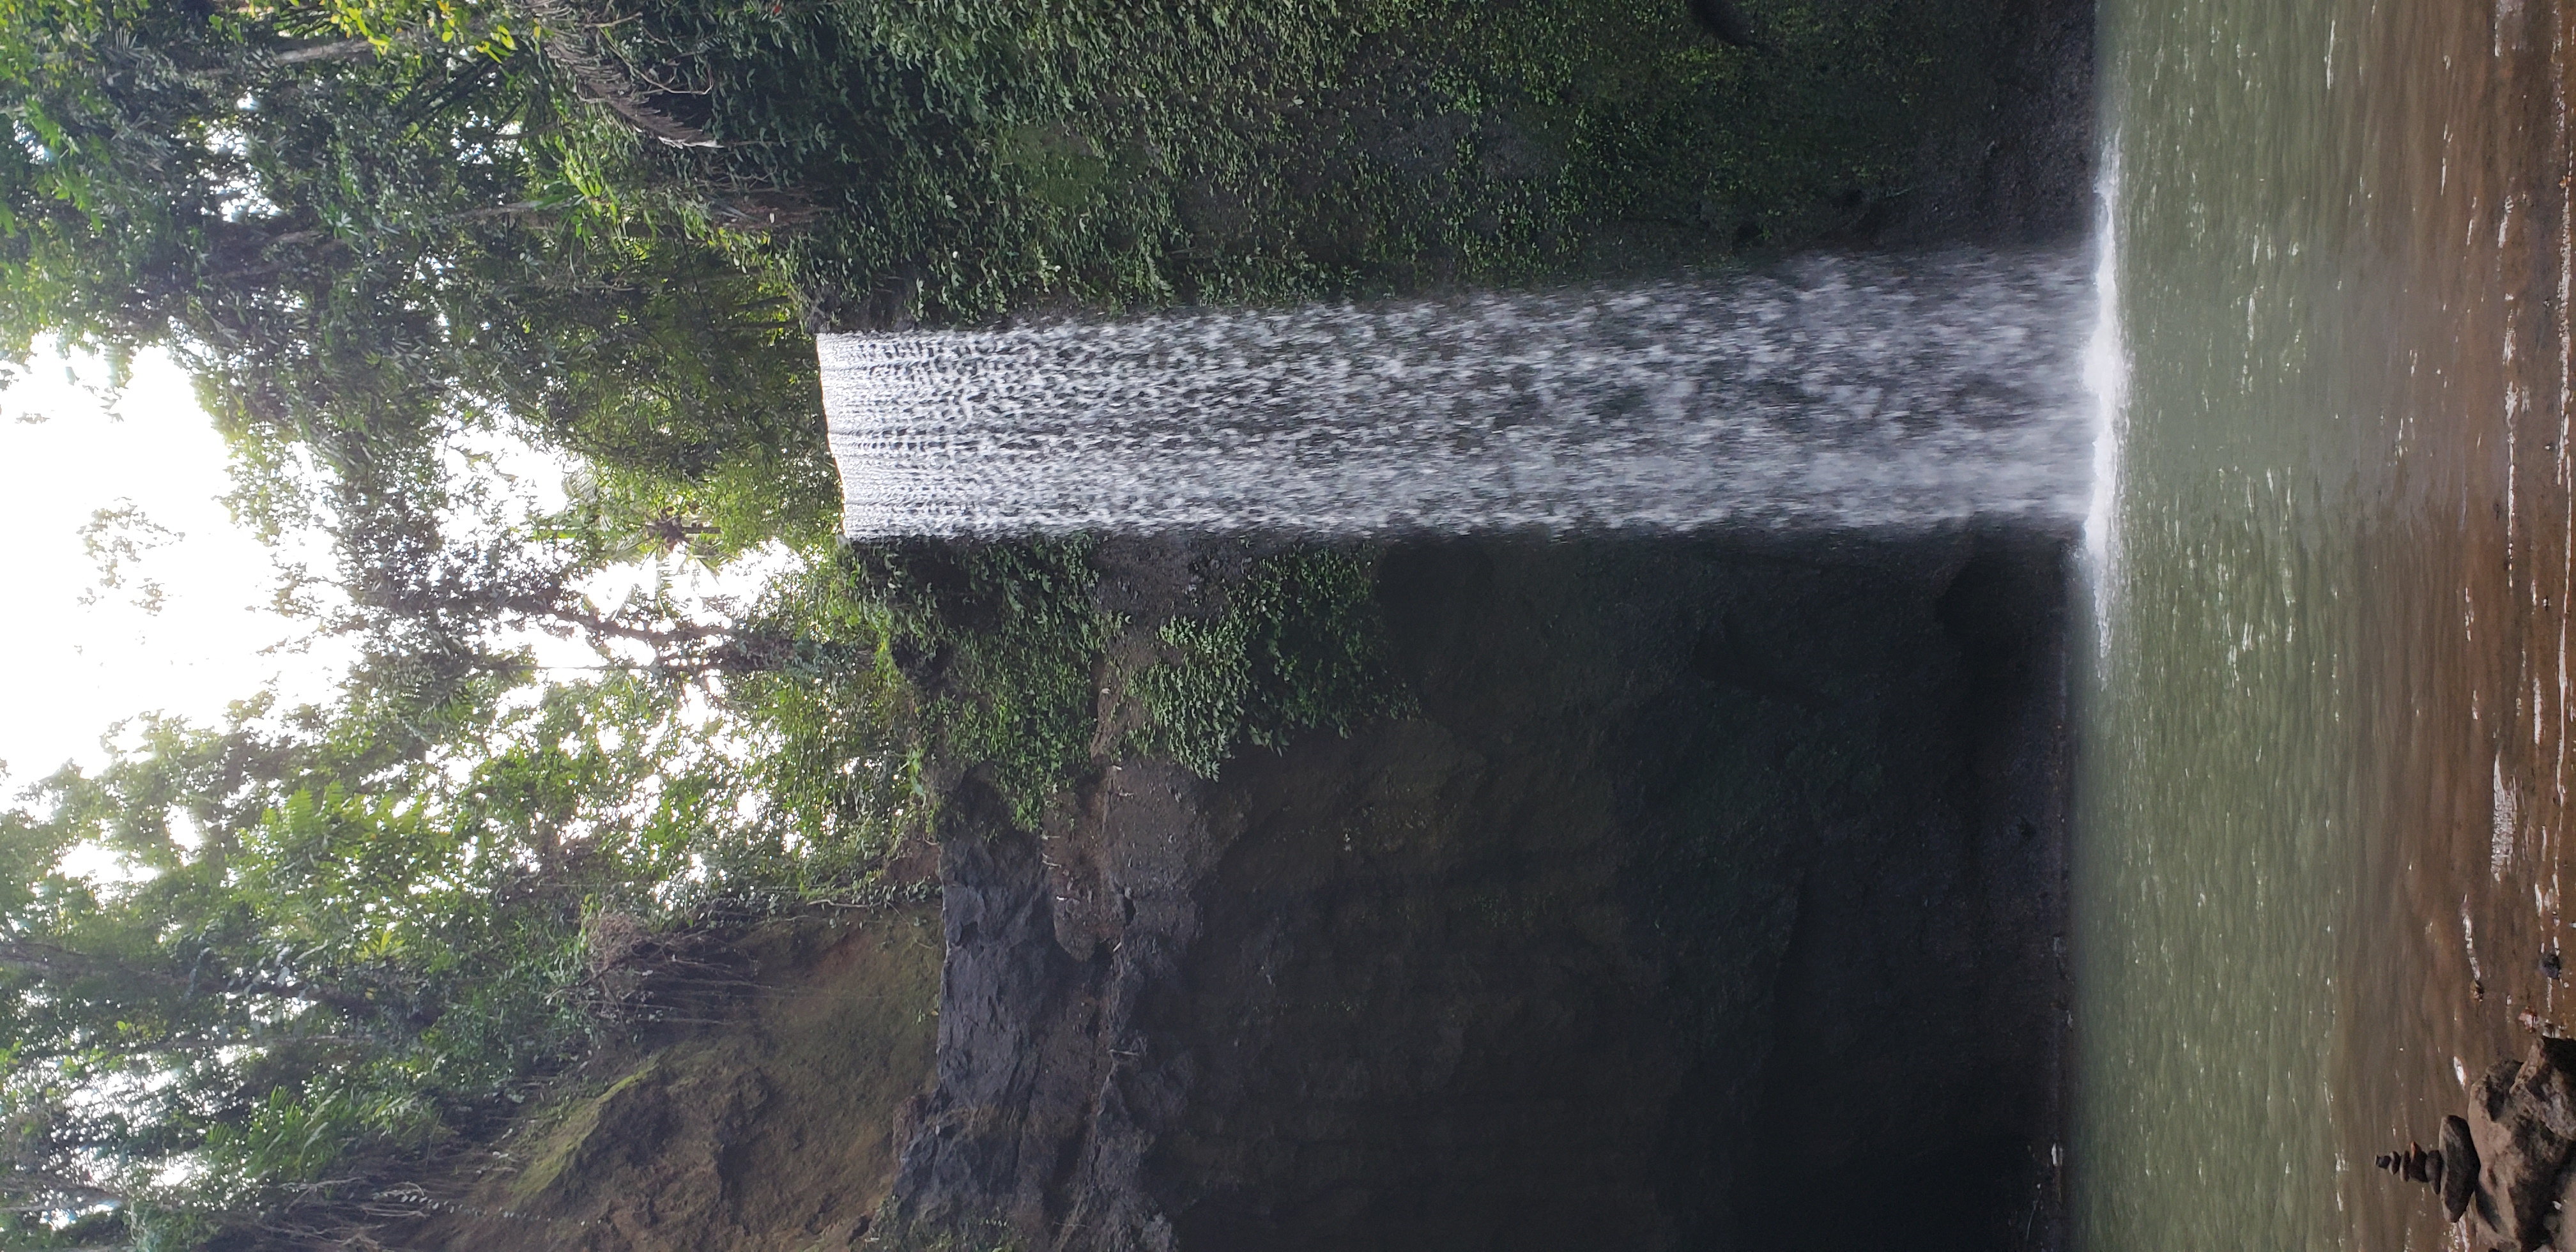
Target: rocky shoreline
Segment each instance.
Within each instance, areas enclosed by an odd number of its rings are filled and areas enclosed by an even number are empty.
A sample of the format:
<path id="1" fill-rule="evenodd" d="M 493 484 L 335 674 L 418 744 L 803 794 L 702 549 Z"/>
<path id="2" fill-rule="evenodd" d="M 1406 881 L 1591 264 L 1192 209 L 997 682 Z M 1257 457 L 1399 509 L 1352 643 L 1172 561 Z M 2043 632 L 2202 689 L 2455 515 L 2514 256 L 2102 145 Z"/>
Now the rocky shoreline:
<path id="1" fill-rule="evenodd" d="M 2524 1059 L 2499 1061 L 2470 1089 L 2466 1116 L 2446 1116 L 2433 1151 L 2413 1143 L 2404 1151 L 2382 1155 L 2377 1164 L 2406 1180 L 2424 1183 L 2438 1195 L 2446 1220 L 2456 1224 L 2470 1247 L 2486 1252 L 2529 1252 L 2576 1247 L 2576 1231 L 2567 1227 L 2568 1212 L 2576 1209 L 2576 1040 L 2544 1037 L 2535 1041 Z"/>

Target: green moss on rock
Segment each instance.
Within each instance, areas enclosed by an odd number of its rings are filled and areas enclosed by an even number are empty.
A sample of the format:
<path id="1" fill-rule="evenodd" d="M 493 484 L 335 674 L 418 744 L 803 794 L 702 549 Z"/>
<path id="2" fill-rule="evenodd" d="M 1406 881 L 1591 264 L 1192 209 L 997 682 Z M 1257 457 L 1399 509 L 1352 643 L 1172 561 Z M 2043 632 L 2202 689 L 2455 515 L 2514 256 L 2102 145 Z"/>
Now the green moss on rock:
<path id="1" fill-rule="evenodd" d="M 1324 729 L 1345 736 L 1361 723 L 1407 711 L 1412 702 L 1389 671 L 1385 630 L 1376 604 L 1372 562 L 1365 553 L 1348 549 L 1298 547 L 1259 560 L 1224 596 L 1224 609 L 1210 617 L 1175 617 L 1159 629 L 1163 657 L 1128 680 L 1147 717 L 1128 738 L 1131 748 L 1175 761 L 1202 777 L 1215 778 L 1224 760 L 1246 745 L 1277 750 L 1298 734 Z"/>
<path id="2" fill-rule="evenodd" d="M 1728 47 L 1694 24 L 1682 0 L 1250 0 L 1069 6 L 1038 0 L 767 4 L 689 0 L 659 5 L 610 32 L 633 60 L 712 87 L 708 96 L 670 98 L 725 146 L 670 159 L 734 203 L 790 203 L 792 221 L 761 245 L 833 325 L 960 324 L 1065 302 L 1102 306 L 1262 302 L 1501 282 L 1723 257 L 1748 247 L 1791 244 L 1849 226 L 1904 188 L 1907 166 L 1927 136 L 1979 105 L 1997 28 L 1996 7 L 1864 0 L 1778 0 L 1750 5 L 1759 46 Z"/>

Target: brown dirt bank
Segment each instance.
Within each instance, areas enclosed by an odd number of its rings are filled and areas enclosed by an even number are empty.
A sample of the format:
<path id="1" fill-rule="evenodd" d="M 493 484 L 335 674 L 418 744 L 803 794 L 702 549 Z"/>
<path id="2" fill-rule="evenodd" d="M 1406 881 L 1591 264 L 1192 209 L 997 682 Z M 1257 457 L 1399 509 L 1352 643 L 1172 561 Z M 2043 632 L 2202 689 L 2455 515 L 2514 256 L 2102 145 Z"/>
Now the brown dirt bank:
<path id="1" fill-rule="evenodd" d="M 756 1252 L 846 1247 L 863 1233 L 894 1178 L 900 1106 L 921 1090 L 930 1073 L 941 954 L 936 910 L 912 905 L 770 924 L 681 971 L 713 986 L 671 1004 L 683 1017 L 633 1048 L 594 1057 L 551 1102 L 524 1118 L 473 1174 L 432 1190 L 458 1198 L 431 1204 L 436 1215 L 419 1230 L 384 1232 L 387 1246 L 469 1252 L 533 1247 L 558 1252 L 624 1252 L 629 1249 Z"/>
<path id="2" fill-rule="evenodd" d="M 1043 832 L 1019 832 L 968 788 L 942 841 L 947 945 L 937 1069 L 880 1234 L 885 1244 L 1084 1249 L 1395 1249 L 2035 1247 L 2059 1244 L 2053 1166 L 2061 1070 L 2066 543 L 2062 536 L 1987 534 L 1869 542 L 1620 541 L 1431 543 L 1386 553 L 1380 594 L 1420 716 L 1237 759 L 1212 783 L 1152 761 L 1123 760 Z M 1194 555 L 1166 544 L 1125 567 L 1144 571 Z"/>

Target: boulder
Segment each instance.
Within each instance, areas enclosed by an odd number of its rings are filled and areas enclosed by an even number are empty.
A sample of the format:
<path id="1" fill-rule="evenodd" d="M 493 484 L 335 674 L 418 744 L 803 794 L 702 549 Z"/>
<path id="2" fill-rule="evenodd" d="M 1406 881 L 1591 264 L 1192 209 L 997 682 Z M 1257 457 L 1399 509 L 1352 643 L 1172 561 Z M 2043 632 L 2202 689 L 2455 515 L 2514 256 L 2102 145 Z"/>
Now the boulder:
<path id="1" fill-rule="evenodd" d="M 2552 1245 L 2551 1219 L 2560 1198 L 2562 1174 L 2576 1149 L 2576 1042 L 2543 1038 L 2521 1062 L 2499 1062 L 2474 1089 L 2465 1126 L 2477 1162 L 2476 1193 L 2463 1208 L 2472 1241 L 2478 1247 L 2534 1252 Z M 2451 1197 L 2446 1186 L 2446 1212 Z"/>
<path id="2" fill-rule="evenodd" d="M 2576 1240 L 2570 1240 L 2567 1224 L 2570 1213 L 2576 1213 L 2576 1163 L 2571 1163 L 2570 1169 L 2562 1171 L 2558 1187 L 2558 1199 L 2556 1209 L 2549 1215 L 2548 1222 L 2552 1228 L 2553 1248 L 2563 1249 L 2576 1245 Z"/>
<path id="3" fill-rule="evenodd" d="M 2438 1176 L 2446 1220 L 2457 1223 L 2469 1208 L 2478 1181 L 2479 1163 L 2468 1123 L 2456 1114 L 2445 1118 L 2439 1142 L 2439 1157 L 2443 1166 Z"/>

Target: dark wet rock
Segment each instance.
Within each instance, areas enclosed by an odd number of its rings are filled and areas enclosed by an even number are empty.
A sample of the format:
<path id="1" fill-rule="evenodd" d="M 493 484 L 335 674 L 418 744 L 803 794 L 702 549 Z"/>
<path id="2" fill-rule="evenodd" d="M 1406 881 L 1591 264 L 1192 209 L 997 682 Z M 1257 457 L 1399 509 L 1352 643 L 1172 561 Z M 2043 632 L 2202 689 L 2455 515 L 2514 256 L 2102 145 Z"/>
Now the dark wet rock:
<path id="1" fill-rule="evenodd" d="M 2538 1039 L 2524 1061 L 2499 1063 L 2474 1090 L 2467 1122 L 2481 1163 L 2477 1201 L 2471 1207 L 2472 1236 L 2491 1239 L 2490 1246 L 2515 1248 L 2527 1252 L 2552 1245 L 2551 1217 L 2561 1188 L 2561 1175 L 2576 1149 L 2576 1040 Z"/>
<path id="2" fill-rule="evenodd" d="M 1876 245 L 1919 246 L 1962 238 L 1997 244 L 2025 244 L 2081 238 L 2092 224 L 2096 175 L 2094 31 L 2097 6 L 2089 0 L 2005 0 L 1998 14 L 2008 33 L 1999 43 L 2010 52 L 1992 68 L 1993 90 L 1974 123 L 1931 138 L 1914 156 L 1906 191 L 1870 213 L 1862 236 Z"/>
<path id="3" fill-rule="evenodd" d="M 2375 1161 L 2376 1166 L 2407 1181 L 2428 1184 L 2437 1192 L 2447 1195 L 2453 1180 L 2463 1176 L 2450 1169 L 2448 1160 L 2439 1151 L 2428 1151 L 2419 1143 L 2410 1143 L 2404 1151 L 2380 1154 Z M 2470 1183 L 2462 1182 L 2458 1186 L 2469 1187 Z"/>
<path id="4" fill-rule="evenodd" d="M 2466 1212 L 2477 1183 L 2479 1163 L 2468 1123 L 2456 1114 L 2445 1118 L 2439 1142 L 2439 1154 L 2444 1166 L 2438 1185 L 2447 1221 L 2458 1222 Z"/>
<path id="5" fill-rule="evenodd" d="M 1758 44 L 1751 22 L 1734 0 L 1689 0 L 1689 10 L 1693 18 L 1703 29 L 1729 45 L 1750 48 Z"/>
<path id="6" fill-rule="evenodd" d="M 2376 1165 L 2408 1181 L 2433 1184 L 2439 1190 L 2445 1162 L 2436 1154 L 2428 1152 L 2419 1144 L 2411 1142 L 2402 1152 L 2383 1154 L 2376 1158 Z"/>
<path id="7" fill-rule="evenodd" d="M 1392 650 L 1420 715 L 1238 756 L 1211 782 L 1156 761 L 1121 756 L 1036 831 L 1013 829 L 998 802 L 961 795 L 942 840 L 948 943 L 936 1089 L 923 1101 L 881 1234 L 931 1245 L 946 1233 L 1054 1252 L 1369 1250 L 2036 1248 L 2062 1246 L 2053 1162 L 2062 1036 L 2064 537 L 1953 536 L 1887 544 L 1441 542 L 1396 546 L 1378 567 Z M 1180 552 L 1108 560 L 1123 615 L 1147 623 L 1193 594 Z M 1877 1198 L 1824 1231 L 1812 1219 L 1866 1174 Z"/>

